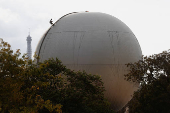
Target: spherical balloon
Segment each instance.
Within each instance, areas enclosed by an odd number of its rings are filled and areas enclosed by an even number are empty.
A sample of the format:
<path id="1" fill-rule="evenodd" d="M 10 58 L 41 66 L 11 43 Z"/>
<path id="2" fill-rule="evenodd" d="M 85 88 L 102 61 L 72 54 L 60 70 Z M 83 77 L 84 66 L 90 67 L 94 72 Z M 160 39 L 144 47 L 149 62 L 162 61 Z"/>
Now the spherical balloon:
<path id="1" fill-rule="evenodd" d="M 124 80 L 124 76 L 128 71 L 128 70 L 125 64 L 138 61 L 141 58 L 142 54 L 140 46 L 135 36 L 129 28 L 123 22 L 116 18 L 110 15 L 102 13 L 90 12 L 85 12 L 83 13 L 71 13 L 66 15 L 62 17 L 52 25 L 42 38 L 41 38 L 36 50 L 37 55 L 40 56 L 40 62 L 48 59 L 52 57 L 55 58 L 57 57 L 66 67 L 77 71 L 80 70 L 84 70 L 88 73 L 101 75 L 102 81 L 103 79 L 105 90 L 106 88 L 105 96 L 111 103 L 113 107 L 117 110 L 123 107 L 131 98 L 131 96 L 137 87 L 133 84 L 128 82 Z"/>

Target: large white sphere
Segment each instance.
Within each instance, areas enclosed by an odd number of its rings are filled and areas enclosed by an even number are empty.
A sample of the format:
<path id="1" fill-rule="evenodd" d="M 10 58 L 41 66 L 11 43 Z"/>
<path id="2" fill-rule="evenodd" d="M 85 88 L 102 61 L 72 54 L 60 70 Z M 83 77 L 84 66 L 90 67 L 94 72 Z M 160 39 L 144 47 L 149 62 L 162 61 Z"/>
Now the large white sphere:
<path id="1" fill-rule="evenodd" d="M 130 29 L 122 22 L 118 19 L 108 14 L 100 13 L 85 12 L 83 13 L 74 13 L 68 14 L 62 17 L 57 21 L 55 23 L 45 34 L 41 39 L 37 47 L 36 52 L 40 57 L 40 62 L 48 59 L 52 57 L 61 60 L 64 65 L 71 69 L 78 70 L 84 70 L 89 73 L 93 74 L 97 74 L 101 75 L 106 90 L 105 95 L 112 104 L 113 108 L 117 110 L 123 107 L 131 98 L 131 96 L 136 88 L 133 84 L 128 82 L 124 79 L 124 75 L 129 71 L 125 65 L 126 63 L 138 61 L 141 58 L 142 54 L 140 46 L 136 38 Z"/>

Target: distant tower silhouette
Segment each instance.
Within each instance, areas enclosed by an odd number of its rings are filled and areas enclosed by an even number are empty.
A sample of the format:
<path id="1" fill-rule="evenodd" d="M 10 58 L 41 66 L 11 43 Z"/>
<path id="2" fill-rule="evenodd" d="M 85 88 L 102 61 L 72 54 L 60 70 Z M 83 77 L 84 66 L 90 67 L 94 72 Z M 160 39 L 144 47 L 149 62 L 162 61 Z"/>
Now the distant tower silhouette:
<path id="1" fill-rule="evenodd" d="M 27 54 L 29 59 L 32 59 L 32 52 L 31 43 L 32 39 L 30 35 L 30 32 L 29 34 L 26 40 L 27 40 Z"/>

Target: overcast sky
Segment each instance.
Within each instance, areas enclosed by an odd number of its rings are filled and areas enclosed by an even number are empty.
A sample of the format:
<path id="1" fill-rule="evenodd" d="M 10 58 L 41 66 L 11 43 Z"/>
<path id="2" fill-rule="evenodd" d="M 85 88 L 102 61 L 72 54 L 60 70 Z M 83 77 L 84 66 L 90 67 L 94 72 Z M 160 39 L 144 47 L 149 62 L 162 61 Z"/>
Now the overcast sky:
<path id="1" fill-rule="evenodd" d="M 0 37 L 11 44 L 13 50 L 20 49 L 22 54 L 26 52 L 27 45 L 26 38 L 28 35 L 30 28 L 30 34 L 32 38 L 32 51 L 35 52 L 36 46 L 38 42 L 43 34 L 50 26 L 49 22 L 51 17 L 55 23 L 58 19 L 62 16 L 68 13 L 75 12 L 89 11 L 90 12 L 100 12 L 109 14 L 116 17 L 125 23 L 132 31 L 135 35 L 139 42 L 142 50 L 143 55 L 149 55 L 162 52 L 162 51 L 170 49 L 170 0 L 85 0 L 83 1 L 77 0 L 21 0 L 0 0 Z"/>

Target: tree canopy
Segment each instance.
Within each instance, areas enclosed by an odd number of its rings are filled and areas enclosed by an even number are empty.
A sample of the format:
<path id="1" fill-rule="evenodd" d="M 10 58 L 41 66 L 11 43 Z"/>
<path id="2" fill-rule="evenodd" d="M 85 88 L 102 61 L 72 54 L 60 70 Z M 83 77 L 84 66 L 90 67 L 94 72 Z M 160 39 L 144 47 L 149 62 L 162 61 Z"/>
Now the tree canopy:
<path id="1" fill-rule="evenodd" d="M 128 81 L 132 81 L 135 82 L 140 83 L 140 85 L 139 89 L 135 92 L 134 92 L 132 100 L 128 103 L 129 107 L 130 113 L 169 113 L 170 111 L 170 51 L 168 50 L 169 51 L 164 51 L 161 53 L 148 56 L 143 56 L 142 59 L 135 63 L 130 63 L 126 65 L 130 68 L 130 72 L 127 74 L 125 76 Z"/>
<path id="2" fill-rule="evenodd" d="M 0 112 L 5 113 L 11 112 L 16 113 L 46 113 L 50 112 L 55 113 L 114 113 L 110 106 L 109 102 L 104 98 L 104 90 L 103 83 L 99 75 L 92 75 L 85 72 L 76 71 L 68 69 L 57 59 L 51 59 L 47 60 L 42 63 L 34 63 L 34 61 L 28 59 L 27 55 L 20 56 L 21 54 L 18 49 L 16 52 L 11 51 L 11 45 L 1 39 L 0 42 Z"/>

